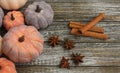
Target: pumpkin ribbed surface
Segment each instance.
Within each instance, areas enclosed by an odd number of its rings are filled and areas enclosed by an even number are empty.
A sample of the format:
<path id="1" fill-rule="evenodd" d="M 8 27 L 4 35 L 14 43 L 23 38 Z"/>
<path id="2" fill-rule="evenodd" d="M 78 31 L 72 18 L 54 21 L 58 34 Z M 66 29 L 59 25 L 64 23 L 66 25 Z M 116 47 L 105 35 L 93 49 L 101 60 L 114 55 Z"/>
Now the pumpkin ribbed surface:
<path id="1" fill-rule="evenodd" d="M 50 25 L 52 23 L 54 15 L 54 12 L 52 8 L 49 4 L 44 1 L 40 1 L 42 2 L 35 2 L 27 7 L 25 10 L 24 14 L 25 16 L 25 20 L 28 25 L 31 25 L 37 28 L 38 29 L 43 29 L 48 27 L 48 25 Z"/>
<path id="2" fill-rule="evenodd" d="M 0 58 L 0 73 L 17 73 L 15 67 L 14 63 L 10 61 L 5 58 Z"/>
<path id="3" fill-rule="evenodd" d="M 11 11 L 13 12 L 8 12 L 7 15 L 4 16 L 3 24 L 4 22 L 4 27 L 8 30 L 13 27 L 20 25 L 24 25 L 24 17 L 22 13 L 18 11 Z"/>
<path id="4" fill-rule="evenodd" d="M 4 13 L 1 7 L 0 8 L 0 28 L 2 25 L 4 15 Z"/>
<path id="5" fill-rule="evenodd" d="M 3 53 L 9 57 L 9 58 L 15 62 L 23 63 L 26 62 L 31 62 L 29 61 L 33 60 L 38 57 L 41 53 L 43 48 L 43 44 L 44 42 L 42 37 L 40 33 L 41 32 L 36 31 L 38 30 L 32 26 L 21 25 L 10 29 L 7 34 L 3 37 L 3 44 L 2 49 L 3 47 Z"/>
<path id="6" fill-rule="evenodd" d="M 20 8 L 25 5 L 25 3 L 29 0 L 0 0 L 0 6 L 5 9 L 10 10 L 16 10 Z"/>

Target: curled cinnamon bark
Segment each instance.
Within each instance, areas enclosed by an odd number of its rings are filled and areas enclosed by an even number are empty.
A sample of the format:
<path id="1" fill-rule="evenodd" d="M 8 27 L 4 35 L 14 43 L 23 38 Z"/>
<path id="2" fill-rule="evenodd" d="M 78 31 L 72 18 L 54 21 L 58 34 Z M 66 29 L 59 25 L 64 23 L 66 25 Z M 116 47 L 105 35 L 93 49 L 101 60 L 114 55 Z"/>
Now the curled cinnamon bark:
<path id="1" fill-rule="evenodd" d="M 83 28 L 79 30 L 82 34 L 83 33 L 90 29 L 97 23 L 105 17 L 105 14 L 104 13 L 100 13 L 102 14 L 98 14 L 100 15 L 98 16 L 90 22 L 83 27 Z"/>
<path id="2" fill-rule="evenodd" d="M 77 22 L 70 22 L 69 27 L 71 28 L 75 28 L 79 29 L 79 30 L 85 26 L 84 24 Z M 100 33 L 104 33 L 105 30 L 103 28 L 94 26 L 95 27 L 93 27 L 87 31 L 91 31 Z"/>
<path id="3" fill-rule="evenodd" d="M 93 32 L 89 31 L 85 31 L 87 32 L 81 34 L 78 30 L 79 29 L 74 28 L 71 30 L 71 34 L 81 36 L 91 37 L 101 39 L 105 40 L 109 38 L 108 35 L 100 33 Z"/>

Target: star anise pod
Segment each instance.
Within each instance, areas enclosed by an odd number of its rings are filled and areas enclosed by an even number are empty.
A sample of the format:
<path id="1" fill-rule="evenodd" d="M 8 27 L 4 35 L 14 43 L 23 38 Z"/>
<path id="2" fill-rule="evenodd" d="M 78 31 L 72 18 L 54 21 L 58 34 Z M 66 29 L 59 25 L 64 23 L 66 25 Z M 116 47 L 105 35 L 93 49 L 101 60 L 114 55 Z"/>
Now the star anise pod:
<path id="1" fill-rule="evenodd" d="M 64 48 L 69 50 L 74 48 L 75 46 L 74 47 L 75 44 L 72 40 L 66 39 L 64 42 L 63 46 Z"/>
<path id="2" fill-rule="evenodd" d="M 49 45 L 54 47 L 60 43 L 60 41 L 59 36 L 55 35 L 57 36 L 52 36 L 48 39 L 49 43 Z"/>
<path id="3" fill-rule="evenodd" d="M 63 56 L 60 64 L 60 68 L 68 68 L 69 69 L 70 68 L 69 63 L 70 65 L 69 61 L 68 63 L 69 59 L 67 59 Z"/>
<path id="4" fill-rule="evenodd" d="M 72 59 L 77 66 L 80 62 L 84 62 L 83 61 L 82 59 L 86 56 L 81 56 L 81 54 L 76 53 L 75 55 L 73 52 L 72 56 L 71 61 Z"/>

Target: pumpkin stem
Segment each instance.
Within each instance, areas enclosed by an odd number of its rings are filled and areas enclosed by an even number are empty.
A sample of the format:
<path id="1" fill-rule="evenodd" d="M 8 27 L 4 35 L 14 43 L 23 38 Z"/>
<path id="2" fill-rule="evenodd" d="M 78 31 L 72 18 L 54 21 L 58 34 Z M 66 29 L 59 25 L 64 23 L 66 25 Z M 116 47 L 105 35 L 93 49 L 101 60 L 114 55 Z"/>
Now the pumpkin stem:
<path id="1" fill-rule="evenodd" d="M 24 37 L 25 36 L 21 36 L 18 40 L 19 42 L 23 42 L 25 40 Z"/>
<path id="2" fill-rule="evenodd" d="M 36 7 L 35 13 L 36 12 L 38 12 L 38 14 L 41 10 L 38 4 Z"/>
<path id="3" fill-rule="evenodd" d="M 12 13 L 11 15 L 11 20 L 15 20 L 14 16 L 13 15 Z"/>

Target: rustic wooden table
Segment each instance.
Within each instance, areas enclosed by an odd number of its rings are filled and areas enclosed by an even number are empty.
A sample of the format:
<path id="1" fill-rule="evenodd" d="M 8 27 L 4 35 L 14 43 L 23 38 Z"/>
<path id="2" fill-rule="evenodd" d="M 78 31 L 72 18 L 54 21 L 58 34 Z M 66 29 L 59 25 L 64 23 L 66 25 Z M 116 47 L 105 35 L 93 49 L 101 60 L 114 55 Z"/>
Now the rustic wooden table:
<path id="1" fill-rule="evenodd" d="M 16 64 L 18 73 L 120 73 L 120 0 L 43 0 L 49 3 L 52 7 L 55 13 L 54 20 L 54 21 L 51 26 L 44 30 L 40 30 L 40 32 L 44 35 L 45 41 L 44 50 L 41 56 L 33 62 L 29 63 L 21 64 Z M 74 21 L 86 23 L 88 22 L 98 15 L 100 13 L 105 13 L 106 15 L 105 19 L 100 22 L 99 22 L 97 26 L 105 28 L 105 33 L 109 35 L 110 37 L 110 39 L 106 40 L 100 40 L 87 37 L 82 37 L 71 35 L 70 34 L 70 30 L 68 26 L 68 25 L 70 21 Z M 47 43 L 47 39 L 51 34 L 56 34 L 60 36 L 61 39 L 68 38 L 74 40 L 76 43 L 76 47 L 72 50 L 65 50 L 60 46 L 56 46 L 55 48 L 49 47 Z M 71 61 L 70 64 L 72 66 L 71 69 L 60 69 L 58 66 L 63 55 L 64 56 L 68 58 L 69 58 L 72 53 L 72 52 L 79 53 L 80 53 L 86 57 L 83 60 L 85 61 L 78 66 L 75 66 Z M 24 10 L 27 6 L 35 1 L 41 1 L 39 0 L 29 0 L 25 7 L 21 9 L 23 12 Z"/>

